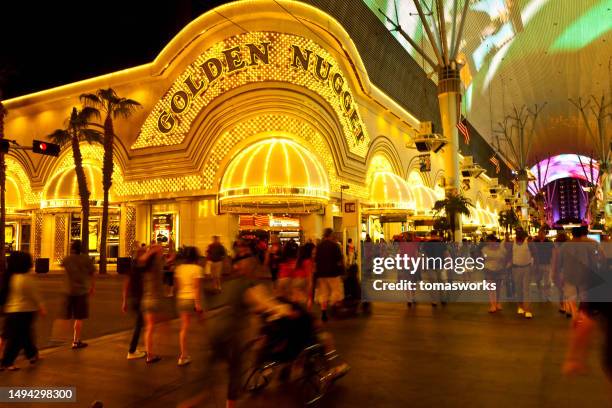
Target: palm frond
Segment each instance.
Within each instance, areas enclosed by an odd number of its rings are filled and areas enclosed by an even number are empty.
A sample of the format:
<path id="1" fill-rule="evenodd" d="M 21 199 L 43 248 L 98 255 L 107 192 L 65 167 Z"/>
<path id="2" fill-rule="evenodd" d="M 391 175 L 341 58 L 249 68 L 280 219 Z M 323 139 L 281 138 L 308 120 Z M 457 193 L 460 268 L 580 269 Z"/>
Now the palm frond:
<path id="1" fill-rule="evenodd" d="M 83 120 L 84 123 L 88 123 L 92 121 L 94 119 L 99 120 L 101 117 L 100 111 L 96 108 L 91 106 L 84 106 L 80 112 L 79 113 L 79 118 Z"/>
<path id="2" fill-rule="evenodd" d="M 56 130 L 51 133 L 52 134 L 47 135 L 47 139 L 48 139 L 54 143 L 59 145 L 62 146 L 66 144 L 71 141 L 71 136 L 70 134 L 67 130 L 63 129 L 56 129 Z"/>
<path id="3" fill-rule="evenodd" d="M 99 89 L 96 93 L 99 98 L 103 101 L 104 101 L 108 102 L 112 104 L 116 104 L 119 103 L 120 99 L 113 88 L 109 88 L 105 89 Z"/>
<path id="4" fill-rule="evenodd" d="M 81 138 L 87 142 L 91 144 L 93 143 L 97 143 L 102 144 L 104 136 L 102 132 L 98 131 L 99 130 L 85 128 L 80 131 Z"/>
<path id="5" fill-rule="evenodd" d="M 100 109 L 104 109 L 104 104 L 101 98 L 99 98 L 97 94 L 89 93 L 84 93 L 79 96 L 79 99 L 84 105 Z"/>
<path id="6" fill-rule="evenodd" d="M 120 117 L 126 119 L 130 117 L 141 105 L 140 103 L 134 100 L 122 98 L 115 106 L 113 113 L 113 117 L 116 118 Z"/>

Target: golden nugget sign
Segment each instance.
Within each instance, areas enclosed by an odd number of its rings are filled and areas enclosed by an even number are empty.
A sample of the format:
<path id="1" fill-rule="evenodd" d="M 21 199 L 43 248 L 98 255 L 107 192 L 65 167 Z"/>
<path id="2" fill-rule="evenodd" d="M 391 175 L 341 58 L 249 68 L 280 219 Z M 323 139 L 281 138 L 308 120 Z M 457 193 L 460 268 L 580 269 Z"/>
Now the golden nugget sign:
<path id="1" fill-rule="evenodd" d="M 265 81 L 276 81 L 289 82 L 303 86 L 315 92 L 328 101 L 340 119 L 350 150 L 358 155 L 365 156 L 369 142 L 369 138 L 360 116 L 346 77 L 341 71 L 337 62 L 327 51 L 310 40 L 301 37 L 278 33 L 263 32 L 244 34 L 231 38 L 210 48 L 185 70 L 158 104 L 144 124 L 141 133 L 132 148 L 178 144 L 182 142 L 196 116 L 211 100 L 225 92 L 249 83 Z"/>

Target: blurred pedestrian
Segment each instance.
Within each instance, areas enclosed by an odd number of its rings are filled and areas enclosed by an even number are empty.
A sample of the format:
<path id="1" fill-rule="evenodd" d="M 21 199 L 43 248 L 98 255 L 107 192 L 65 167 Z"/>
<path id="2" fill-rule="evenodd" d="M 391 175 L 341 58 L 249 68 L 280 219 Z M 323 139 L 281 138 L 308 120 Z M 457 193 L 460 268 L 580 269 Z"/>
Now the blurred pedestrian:
<path id="1" fill-rule="evenodd" d="M 214 235 L 212 238 L 212 243 L 208 246 L 206 256 L 207 262 L 206 266 L 207 274 L 211 275 L 213 279 L 213 285 L 215 289 L 220 290 L 221 288 L 221 277 L 222 275 L 224 262 L 227 256 L 227 252 L 225 248 L 222 244 L 218 235 Z"/>
<path id="2" fill-rule="evenodd" d="M 293 290 L 293 286 L 294 272 L 296 268 L 298 255 L 298 246 L 296 242 L 291 240 L 287 242 L 282 248 L 279 266 L 277 282 L 277 292 L 283 297 L 287 299 L 291 299 Z"/>
<path id="3" fill-rule="evenodd" d="M 175 288 L 177 309 L 181 320 L 181 324 L 179 337 L 180 353 L 177 364 L 180 366 L 184 366 L 192 362 L 187 349 L 187 337 L 192 315 L 195 313 L 202 313 L 202 308 L 200 284 L 204 271 L 200 264 L 200 254 L 196 247 L 184 247 L 178 259 L 178 265 L 175 270 Z"/>
<path id="4" fill-rule="evenodd" d="M 175 263 L 177 255 L 176 249 L 174 241 L 171 238 L 168 243 L 168 249 L 163 256 L 164 257 L 163 268 L 163 279 L 165 290 L 165 297 L 174 297 L 174 275 Z"/>
<path id="5" fill-rule="evenodd" d="M 530 287 L 532 271 L 534 260 L 527 240 L 528 235 L 523 229 L 517 229 L 515 241 L 511 247 L 512 273 L 512 277 L 514 285 L 515 295 L 515 299 L 517 303 L 517 314 L 529 319 L 533 318 L 530 302 Z"/>
<path id="6" fill-rule="evenodd" d="M 497 288 L 489 291 L 489 313 L 494 313 L 503 309 L 500 303 L 500 295 L 502 287 L 503 275 L 506 268 L 508 259 L 505 246 L 497 240 L 497 238 L 493 235 L 488 235 L 486 238 L 486 242 L 481 251 L 485 259 L 484 264 L 484 274 L 486 282 L 494 282 Z"/>
<path id="7" fill-rule="evenodd" d="M 266 254 L 265 260 L 265 264 L 268 268 L 270 272 L 272 281 L 275 283 L 277 279 L 279 270 L 279 266 L 281 258 L 281 250 L 282 250 L 279 238 L 277 235 L 271 235 L 271 244 Z"/>
<path id="8" fill-rule="evenodd" d="M 356 263 L 356 248 L 353 242 L 352 238 L 348 238 L 346 248 L 346 250 L 347 266 L 350 266 Z"/>
<path id="9" fill-rule="evenodd" d="M 566 300 L 565 309 L 567 314 L 570 314 L 574 319 L 578 319 L 578 305 L 582 302 L 587 300 L 586 295 L 591 283 L 591 274 L 597 251 L 597 244 L 587 237 L 588 231 L 588 227 L 572 227 L 572 239 L 562 246 L 559 252 L 558 263 L 560 269 L 563 277 L 564 287 L 564 296 Z"/>
<path id="10" fill-rule="evenodd" d="M 331 228 L 326 228 L 324 232 L 322 240 L 316 249 L 315 259 L 316 271 L 315 269 L 316 287 L 316 298 L 321 308 L 321 320 L 325 323 L 328 319 L 328 307 L 336 304 L 343 300 L 344 296 L 342 277 L 344 273 L 343 255 L 339 245 L 336 242 Z"/>
<path id="11" fill-rule="evenodd" d="M 94 295 L 95 287 L 95 266 L 88 254 L 82 253 L 82 247 L 80 239 L 72 242 L 70 255 L 63 259 L 62 265 L 66 273 L 66 292 L 63 313 L 63 318 L 69 321 L 74 319 L 72 349 L 78 349 L 87 347 L 88 343 L 82 342 L 81 337 L 83 323 L 89 316 L 89 297 Z"/>
<path id="12" fill-rule="evenodd" d="M 163 246 L 153 241 L 148 249 L 139 259 L 139 264 L 144 268 L 143 279 L 143 292 L 141 306 L 145 321 L 145 339 L 146 361 L 149 364 L 155 363 L 162 359 L 160 356 L 154 353 L 154 335 L 155 325 L 161 310 L 163 294 L 162 281 L 162 272 L 164 260 L 163 253 Z"/>
<path id="13" fill-rule="evenodd" d="M 566 302 L 564 294 L 563 274 L 559 264 L 559 254 L 562 246 L 568 239 L 567 234 L 563 231 L 559 231 L 555 240 L 553 248 L 551 267 L 551 273 L 553 282 L 557 290 L 558 294 L 559 310 L 558 308 L 559 313 L 564 314 L 568 317 L 571 317 L 571 313 L 566 311 Z"/>
<path id="14" fill-rule="evenodd" d="M 7 296 L 3 300 L 4 311 L 6 315 L 5 328 L 6 344 L 4 350 L 0 370 L 14 371 L 18 369 L 14 364 L 19 353 L 23 348 L 26 357 L 32 364 L 36 363 L 39 357 L 34 330 L 34 323 L 37 313 L 44 317 L 46 313 L 37 286 L 35 278 L 32 273 L 29 273 L 32 268 L 32 258 L 27 252 L 15 251 L 7 258 L 7 268 L 6 272 L 8 284 L 3 296 Z"/>
<path id="15" fill-rule="evenodd" d="M 535 261 L 535 281 L 537 285 L 540 296 L 542 300 L 549 300 L 551 295 L 552 279 L 552 257 L 554 246 L 551 240 L 547 238 L 548 229 L 544 228 L 540 228 L 536 237 L 531 242 L 531 246 L 533 249 Z"/>
<path id="16" fill-rule="evenodd" d="M 432 230 L 430 234 L 430 239 L 422 244 L 422 251 L 429 266 L 424 268 L 425 275 L 428 277 L 428 281 L 432 283 L 444 283 L 448 282 L 448 272 L 443 269 L 444 259 L 448 254 L 448 247 L 436 230 Z M 447 302 L 447 298 L 446 291 L 442 290 L 431 290 L 431 303 L 432 307 L 437 307 L 439 301 L 443 307 Z"/>
<path id="17" fill-rule="evenodd" d="M 137 349 L 141 332 L 144 325 L 144 318 L 141 308 L 141 304 L 143 292 L 143 280 L 144 268 L 138 261 L 147 251 L 145 244 L 139 245 L 136 243 L 132 258 L 131 267 L 124 281 L 122 301 L 122 313 L 129 312 L 135 315 L 135 320 L 134 328 L 128 351 L 127 358 L 129 360 L 143 358 L 146 356 L 146 352 L 142 350 Z"/>

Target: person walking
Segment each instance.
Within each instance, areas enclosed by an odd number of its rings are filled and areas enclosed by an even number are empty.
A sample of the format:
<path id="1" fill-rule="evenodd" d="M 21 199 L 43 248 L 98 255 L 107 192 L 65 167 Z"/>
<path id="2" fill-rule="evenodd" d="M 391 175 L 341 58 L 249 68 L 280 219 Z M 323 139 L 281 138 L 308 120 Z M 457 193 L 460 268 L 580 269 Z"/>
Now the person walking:
<path id="1" fill-rule="evenodd" d="M 343 300 L 344 296 L 343 283 L 341 278 L 344 273 L 343 256 L 340 247 L 336 242 L 331 228 L 326 228 L 323 235 L 323 239 L 316 248 L 315 260 L 316 270 L 315 274 L 316 282 L 316 298 L 321 308 L 321 320 L 325 323 L 328 319 L 327 309 L 330 305 L 334 305 Z"/>
<path id="2" fill-rule="evenodd" d="M 177 364 L 179 366 L 184 366 L 192 362 L 187 349 L 187 337 L 193 313 L 202 313 L 202 305 L 201 298 L 200 283 L 204 273 L 204 269 L 200 265 L 200 254 L 196 247 L 184 247 L 178 259 L 179 264 L 175 270 L 175 289 L 177 310 L 179 314 L 181 322 L 179 337 L 180 353 Z"/>
<path id="3" fill-rule="evenodd" d="M 307 310 L 311 311 L 312 305 L 313 281 L 314 269 L 314 261 L 313 257 L 315 246 L 312 242 L 308 242 L 299 248 L 296 266 L 293 272 L 292 287 L 292 300 L 302 304 L 306 305 Z"/>
<path id="4" fill-rule="evenodd" d="M 84 254 L 81 250 L 82 246 L 80 240 L 74 240 L 71 245 L 71 254 L 63 259 L 62 264 L 66 274 L 66 292 L 63 313 L 63 318 L 69 321 L 74 320 L 72 349 L 81 349 L 89 345 L 81 340 L 81 336 L 84 320 L 88 319 L 89 315 L 89 298 L 94 294 L 95 288 L 95 266 L 88 254 Z"/>
<path id="5" fill-rule="evenodd" d="M 502 310 L 502 307 L 499 301 L 502 287 L 504 269 L 507 267 L 508 258 L 505 246 L 500 243 L 494 235 L 488 235 L 486 238 L 486 242 L 482 248 L 481 251 L 485 259 L 484 264 L 484 274 L 486 282 L 494 282 L 496 286 L 495 290 L 490 290 L 488 294 L 489 298 L 489 313 L 495 313 Z"/>
<path id="6" fill-rule="evenodd" d="M 432 283 L 444 283 L 448 282 L 448 275 L 447 271 L 443 269 L 444 259 L 448 254 L 448 247 L 436 230 L 432 230 L 428 241 L 422 243 L 422 251 L 427 261 L 424 271 L 428 278 L 428 281 Z M 446 306 L 447 300 L 446 291 L 442 290 L 431 290 L 431 304 L 435 309 L 440 301 L 442 306 Z"/>
<path id="7" fill-rule="evenodd" d="M 531 242 L 531 246 L 533 249 L 535 260 L 535 279 L 541 299 L 545 301 L 550 299 L 552 284 L 552 275 L 551 271 L 552 263 L 552 259 L 554 246 L 551 240 L 547 238 L 548 229 L 544 228 L 540 228 L 536 237 Z"/>
<path id="8" fill-rule="evenodd" d="M 530 293 L 531 271 L 534 260 L 527 239 L 528 235 L 523 229 L 517 229 L 515 241 L 512 245 L 511 249 L 512 269 L 512 276 L 514 284 L 515 294 L 515 299 L 517 302 L 517 314 L 529 319 L 533 318 L 533 314 L 531 310 L 530 301 Z"/>
<path id="9" fill-rule="evenodd" d="M 212 276 L 214 288 L 220 291 L 221 287 L 221 277 L 222 275 L 224 262 L 227 256 L 227 252 L 225 248 L 222 244 L 218 235 L 214 235 L 212 238 L 212 243 L 208 246 L 206 256 L 207 263 L 206 268 L 208 273 Z"/>
<path id="10" fill-rule="evenodd" d="M 347 242 L 346 249 L 347 267 L 349 267 L 355 263 L 356 263 L 356 248 L 353 242 L 352 238 L 348 238 Z"/>
<path id="11" fill-rule="evenodd" d="M 141 304 L 141 309 L 143 313 L 145 322 L 145 339 L 146 361 L 147 364 L 155 363 L 161 360 L 160 356 L 154 353 L 154 333 L 157 317 L 160 312 L 163 295 L 162 280 L 162 272 L 164 260 L 163 253 L 163 247 L 154 241 L 152 243 L 148 250 L 138 260 L 140 265 L 144 268 L 143 279 L 143 292 Z"/>
<path id="12" fill-rule="evenodd" d="M 563 278 L 564 286 L 564 296 L 566 300 L 565 312 L 575 319 L 579 319 L 578 306 L 587 300 L 586 295 L 589 288 L 592 283 L 591 279 L 594 268 L 598 246 L 596 242 L 591 240 L 587 237 L 588 231 L 588 227 L 583 226 L 572 228 L 572 239 L 562 246 L 559 252 L 558 263 Z"/>
<path id="13" fill-rule="evenodd" d="M 559 310 L 558 308 L 559 313 L 564 314 L 568 317 L 571 317 L 571 313 L 566 311 L 566 302 L 564 294 L 564 290 L 563 275 L 559 263 L 559 255 L 562 245 L 569 240 L 565 232 L 561 231 L 557 236 L 554 243 L 552 256 L 551 269 L 551 274 L 553 282 L 557 290 L 558 294 Z"/>
<path id="14" fill-rule="evenodd" d="M 287 299 L 291 299 L 292 293 L 294 272 L 296 268 L 299 247 L 295 241 L 291 240 L 286 242 L 282 248 L 278 271 L 277 284 L 277 292 L 283 297 Z"/>
<path id="15" fill-rule="evenodd" d="M 174 241 L 171 238 L 168 243 L 167 251 L 163 254 L 164 259 L 163 266 L 163 279 L 165 291 L 165 297 L 169 298 L 174 296 L 174 277 L 175 263 L 177 255 L 176 249 Z"/>
<path id="16" fill-rule="evenodd" d="M 32 259 L 30 255 L 24 252 L 17 251 L 11 253 L 7 260 L 7 268 L 6 272 L 8 285 L 3 291 L 4 299 L 0 299 L 4 305 L 4 313 L 6 314 L 5 329 L 6 343 L 0 365 L 0 371 L 5 370 L 14 371 L 19 368 L 14 364 L 19 353 L 23 349 L 26 357 L 32 364 L 36 363 L 39 357 L 38 350 L 35 343 L 34 324 L 37 313 L 42 316 L 47 315 L 33 274 L 29 273 L 32 267 Z"/>
<path id="17" fill-rule="evenodd" d="M 270 272 L 273 283 L 277 283 L 276 282 L 278 275 L 281 258 L 281 253 L 282 249 L 278 235 L 271 235 L 271 244 L 265 255 L 265 259 L 264 263 L 268 268 Z"/>
<path id="18" fill-rule="evenodd" d="M 147 250 L 143 243 L 142 247 L 136 243 L 136 248 L 132 256 L 132 262 L 130 270 L 124 280 L 122 303 L 122 313 L 132 312 L 135 317 L 135 323 L 128 351 L 127 358 L 129 360 L 143 358 L 147 355 L 145 351 L 137 349 L 141 332 L 144 325 L 144 318 L 141 308 L 141 304 L 143 292 L 143 278 L 144 268 L 138 263 L 138 259 L 144 255 Z"/>

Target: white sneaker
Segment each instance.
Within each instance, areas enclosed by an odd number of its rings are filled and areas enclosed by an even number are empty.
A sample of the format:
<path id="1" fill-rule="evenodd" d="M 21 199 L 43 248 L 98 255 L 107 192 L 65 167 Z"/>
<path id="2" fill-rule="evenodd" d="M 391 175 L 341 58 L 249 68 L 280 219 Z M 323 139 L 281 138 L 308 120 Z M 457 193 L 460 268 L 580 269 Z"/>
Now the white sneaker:
<path id="1" fill-rule="evenodd" d="M 177 365 L 180 366 L 184 366 L 190 364 L 192 361 L 191 357 L 187 356 L 185 357 L 180 357 L 178 360 Z"/>
<path id="2" fill-rule="evenodd" d="M 533 314 L 530 312 L 526 312 L 525 314 L 525 318 L 529 319 L 533 318 Z"/>
<path id="3" fill-rule="evenodd" d="M 136 350 L 136 351 L 132 353 L 128 352 L 127 357 L 128 360 L 131 360 L 143 358 L 146 356 L 146 352 L 141 350 Z"/>
<path id="4" fill-rule="evenodd" d="M 520 307 L 518 307 L 517 312 L 517 314 L 522 315 L 526 314 L 525 313 L 524 309 Z"/>

